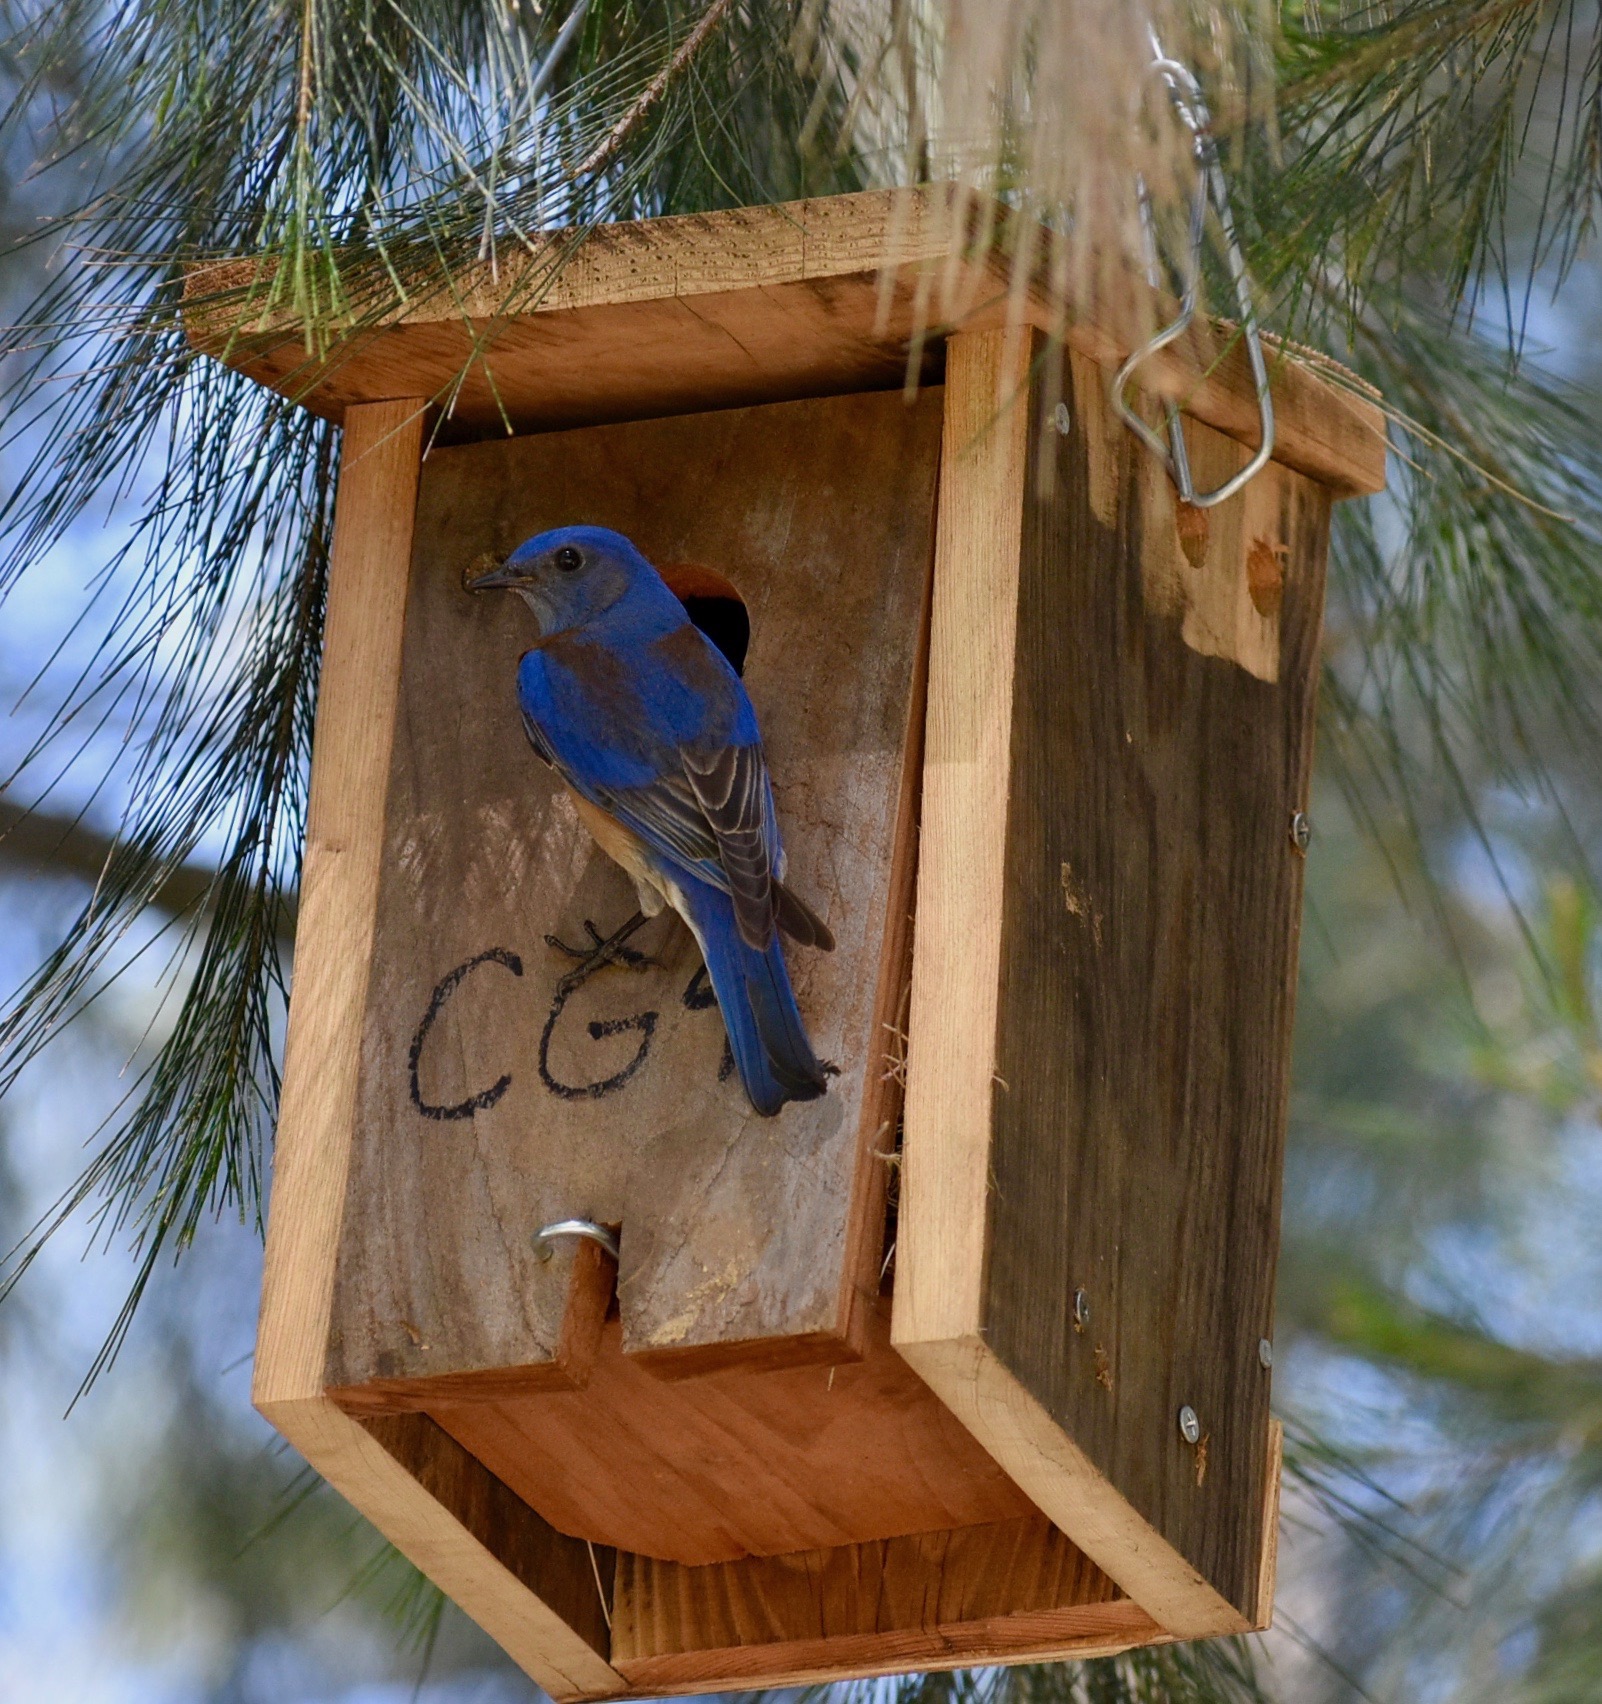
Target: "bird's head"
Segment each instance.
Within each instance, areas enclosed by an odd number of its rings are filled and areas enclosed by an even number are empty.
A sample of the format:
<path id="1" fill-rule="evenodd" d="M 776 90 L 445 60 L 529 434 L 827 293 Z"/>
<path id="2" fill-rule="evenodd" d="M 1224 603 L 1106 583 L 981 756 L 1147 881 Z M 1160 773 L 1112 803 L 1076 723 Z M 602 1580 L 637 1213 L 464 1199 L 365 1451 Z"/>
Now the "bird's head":
<path id="1" fill-rule="evenodd" d="M 465 582 L 467 591 L 512 590 L 521 596 L 535 615 L 543 638 L 590 623 L 637 587 L 658 579 L 646 560 L 626 537 L 608 529 L 589 526 L 570 526 L 542 532 L 520 545 L 504 562 Z"/>

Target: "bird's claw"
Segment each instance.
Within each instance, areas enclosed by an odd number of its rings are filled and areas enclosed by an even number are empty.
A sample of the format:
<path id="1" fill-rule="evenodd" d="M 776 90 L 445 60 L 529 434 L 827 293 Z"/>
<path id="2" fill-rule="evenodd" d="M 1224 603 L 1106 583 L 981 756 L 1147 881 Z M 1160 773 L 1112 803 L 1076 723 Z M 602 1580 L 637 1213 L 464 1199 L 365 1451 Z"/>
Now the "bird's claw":
<path id="1" fill-rule="evenodd" d="M 592 955 L 596 949 L 603 945 L 603 940 L 592 920 L 584 919 L 583 926 L 590 938 L 590 945 L 583 947 L 574 947 L 567 944 L 554 934 L 548 933 L 542 938 L 548 946 L 574 959 L 586 959 Z"/>
<path id="2" fill-rule="evenodd" d="M 590 939 L 589 946 L 573 947 L 553 934 L 545 934 L 544 939 L 548 946 L 570 958 L 586 962 L 594 960 L 596 969 L 602 962 L 611 962 L 636 971 L 660 966 L 659 960 L 622 944 L 614 938 L 610 940 L 602 937 L 591 919 L 584 919 L 583 926 Z"/>
<path id="3" fill-rule="evenodd" d="M 551 933 L 543 936 L 547 945 L 568 957 L 580 961 L 559 981 L 558 990 L 564 996 L 572 993 L 597 971 L 610 963 L 637 972 L 659 966 L 660 961 L 625 945 L 625 941 L 646 921 L 642 913 L 638 913 L 611 936 L 603 938 L 591 919 L 583 919 L 583 926 L 590 939 L 590 946 L 575 948 Z"/>

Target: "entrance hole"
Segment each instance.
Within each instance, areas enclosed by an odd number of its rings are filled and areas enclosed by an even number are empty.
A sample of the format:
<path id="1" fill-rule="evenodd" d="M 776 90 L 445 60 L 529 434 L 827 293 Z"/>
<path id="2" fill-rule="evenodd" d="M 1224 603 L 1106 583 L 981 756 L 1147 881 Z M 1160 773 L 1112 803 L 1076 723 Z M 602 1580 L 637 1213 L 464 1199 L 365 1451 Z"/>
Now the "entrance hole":
<path id="1" fill-rule="evenodd" d="M 717 570 L 693 563 L 672 563 L 660 568 L 661 577 L 683 604 L 692 623 L 717 647 L 737 673 L 742 675 L 750 638 L 750 619 L 744 600 L 731 581 Z"/>

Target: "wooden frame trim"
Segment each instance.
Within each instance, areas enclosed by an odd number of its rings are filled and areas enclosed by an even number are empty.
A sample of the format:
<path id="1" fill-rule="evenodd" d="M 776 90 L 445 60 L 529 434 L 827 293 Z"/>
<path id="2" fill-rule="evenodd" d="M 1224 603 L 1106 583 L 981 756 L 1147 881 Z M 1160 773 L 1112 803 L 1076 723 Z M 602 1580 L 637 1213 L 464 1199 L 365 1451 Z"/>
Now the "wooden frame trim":
<path id="1" fill-rule="evenodd" d="M 298 933 L 253 1389 L 254 1404 L 307 1460 L 558 1699 L 619 1691 L 624 1683 L 593 1644 L 535 1596 L 507 1562 L 528 1534 L 509 1547 L 435 1498 L 395 1453 L 332 1402 L 322 1388 L 336 1254 L 343 1215 L 379 868 L 424 417 L 422 402 L 413 399 L 367 404 L 347 411 L 338 490 Z M 457 1480 L 487 1492 L 457 1465 Z"/>
<path id="2" fill-rule="evenodd" d="M 1030 343 L 993 330 L 958 334 L 948 345 L 944 433 L 929 660 L 916 936 L 910 1011 L 902 1190 L 891 1342 L 898 1346 L 962 1339 L 977 1330 L 981 1317 L 987 1189 L 988 1133 L 1000 971 L 1001 913 L 1012 720 L 1012 672 L 1027 468 Z"/>
<path id="3" fill-rule="evenodd" d="M 1277 1419 L 1270 1419 L 1264 1504 L 1263 1536 L 1257 1594 L 1258 1618 L 1255 1630 L 1264 1631 L 1271 1626 L 1277 1581 L 1281 1493 L 1284 1446 L 1284 1425 Z"/>
<path id="4" fill-rule="evenodd" d="M 895 1341 L 901 1352 L 1038 1507 L 1114 1580 L 1169 1634 L 1182 1640 L 1251 1631 L 1250 1624 L 1114 1489 L 1048 1413 L 999 1360 L 977 1334 L 938 1342 Z"/>
<path id="5" fill-rule="evenodd" d="M 321 1398 L 337 1245 L 343 1212 L 378 882 L 423 426 L 422 403 L 406 400 L 351 409 L 342 442 L 293 977 L 252 1400 L 271 1419 L 281 1404 Z"/>

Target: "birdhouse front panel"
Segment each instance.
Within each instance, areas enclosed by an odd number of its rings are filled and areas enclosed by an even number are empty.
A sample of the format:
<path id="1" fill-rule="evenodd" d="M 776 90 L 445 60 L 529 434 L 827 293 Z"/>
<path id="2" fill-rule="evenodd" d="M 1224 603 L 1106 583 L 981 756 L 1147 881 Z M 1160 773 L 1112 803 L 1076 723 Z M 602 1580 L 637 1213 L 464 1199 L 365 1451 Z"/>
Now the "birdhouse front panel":
<path id="1" fill-rule="evenodd" d="M 808 401 L 447 448 L 428 456 L 421 474 L 351 1156 L 326 1359 L 325 1383 L 352 1412 L 425 1409 L 566 1532 L 691 1564 L 1024 1514 L 1029 1504 L 888 1346 L 883 1200 L 896 1116 L 899 1003 L 905 985 L 923 626 L 932 549 L 942 399 L 935 389 L 910 405 L 893 393 Z M 517 691 L 519 661 L 540 635 L 522 599 L 463 589 L 532 535 L 577 520 L 623 533 L 655 564 L 741 668 L 760 722 L 786 854 L 785 883 L 824 919 L 834 948 L 785 947 L 804 1026 L 829 1073 L 825 1093 L 760 1117 L 740 1080 L 697 941 L 670 910 L 642 926 L 613 963 L 583 964 L 637 905 L 632 885 L 592 832 L 583 806 L 524 736 Z M 829 1423 L 845 1412 L 849 1401 L 908 1442 L 905 1470 L 884 1481 Z M 752 1419 L 733 1437 L 718 1369 L 770 1369 Z M 805 1488 L 738 1507 L 719 1491 L 732 1471 L 766 1484 L 788 1461 Z M 617 1271 L 590 1243 L 539 1232 L 575 1218 L 616 1232 Z M 653 1492 L 624 1482 L 648 1459 Z"/>

